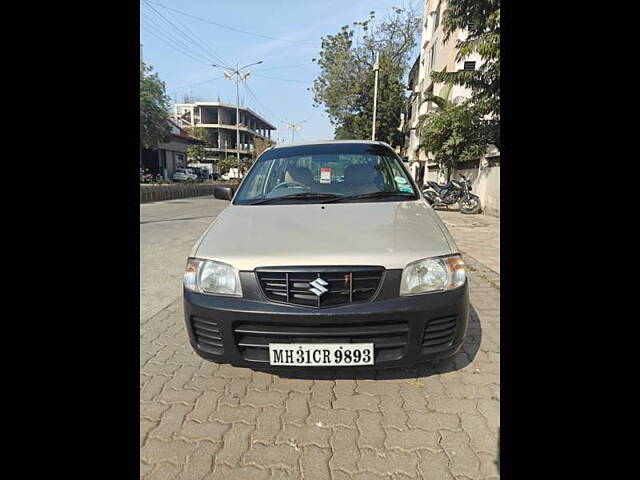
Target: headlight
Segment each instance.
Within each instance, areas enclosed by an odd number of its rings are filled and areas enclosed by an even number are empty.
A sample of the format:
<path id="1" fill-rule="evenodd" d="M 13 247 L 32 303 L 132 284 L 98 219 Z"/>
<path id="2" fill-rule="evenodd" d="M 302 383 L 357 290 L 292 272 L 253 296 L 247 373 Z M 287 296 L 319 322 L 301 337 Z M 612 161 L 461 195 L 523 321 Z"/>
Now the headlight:
<path id="1" fill-rule="evenodd" d="M 242 296 L 242 292 L 238 272 L 234 267 L 223 263 L 213 261 L 190 258 L 188 260 L 184 276 L 184 287 L 189 290 L 198 292 L 225 295 Z"/>
<path id="2" fill-rule="evenodd" d="M 463 285 L 466 278 L 466 274 L 463 261 L 459 255 L 451 255 L 453 256 L 422 259 L 407 265 L 403 271 L 400 289 L 400 295 L 410 295 L 438 291 L 454 289 Z"/>

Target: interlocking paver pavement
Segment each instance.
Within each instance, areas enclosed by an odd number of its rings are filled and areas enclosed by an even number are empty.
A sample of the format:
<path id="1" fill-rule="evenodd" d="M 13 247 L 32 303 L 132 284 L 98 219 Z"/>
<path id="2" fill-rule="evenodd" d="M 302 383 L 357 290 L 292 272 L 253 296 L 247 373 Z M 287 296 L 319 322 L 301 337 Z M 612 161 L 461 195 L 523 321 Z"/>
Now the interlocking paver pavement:
<path id="1" fill-rule="evenodd" d="M 500 330 L 499 317 L 499 219 L 488 219 L 483 215 L 465 216 L 453 211 L 439 212 L 464 254 L 469 273 L 472 310 L 468 335 L 458 356 L 438 364 L 425 364 L 410 368 L 348 374 L 338 371 L 301 371 L 299 375 L 284 377 L 261 371 L 215 364 L 201 359 L 190 348 L 184 326 L 180 296 L 152 315 L 141 316 L 140 359 L 140 477 L 146 479 L 344 479 L 498 479 L 499 391 Z M 177 216 L 188 218 L 195 201 Z M 188 252 L 178 251 L 174 254 L 186 257 Z M 151 301 L 147 311 L 155 310 Z"/>
<path id="2" fill-rule="evenodd" d="M 459 213 L 456 208 L 450 210 L 440 209 L 436 210 L 449 229 L 462 253 L 473 257 L 498 274 L 500 274 L 500 218 L 487 215 L 467 215 Z"/>

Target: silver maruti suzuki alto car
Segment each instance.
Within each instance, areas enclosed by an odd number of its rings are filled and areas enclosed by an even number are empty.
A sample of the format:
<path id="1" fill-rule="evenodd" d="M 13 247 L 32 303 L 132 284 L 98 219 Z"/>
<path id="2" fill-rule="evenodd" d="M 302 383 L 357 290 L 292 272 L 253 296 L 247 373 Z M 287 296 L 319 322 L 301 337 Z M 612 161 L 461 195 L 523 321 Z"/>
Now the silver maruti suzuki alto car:
<path id="1" fill-rule="evenodd" d="M 269 148 L 259 157 L 235 192 L 231 187 L 215 187 L 215 198 L 231 200 L 231 205 L 221 212 L 194 246 L 187 263 L 184 279 L 184 312 L 190 343 L 199 355 L 212 361 L 252 367 L 398 367 L 451 356 L 461 348 L 468 322 L 468 287 L 463 260 L 449 232 L 425 199 L 395 152 L 384 142 L 334 141 Z"/>

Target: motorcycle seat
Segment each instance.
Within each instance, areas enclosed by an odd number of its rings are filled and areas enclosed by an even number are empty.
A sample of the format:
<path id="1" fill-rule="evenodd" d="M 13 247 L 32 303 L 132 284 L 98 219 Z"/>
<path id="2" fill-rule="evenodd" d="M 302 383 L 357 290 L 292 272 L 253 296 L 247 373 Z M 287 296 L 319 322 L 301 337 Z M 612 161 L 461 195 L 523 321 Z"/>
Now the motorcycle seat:
<path id="1" fill-rule="evenodd" d="M 441 185 L 433 181 L 428 181 L 427 184 L 433 188 L 436 189 L 440 189 L 447 188 L 451 187 L 451 182 Z"/>

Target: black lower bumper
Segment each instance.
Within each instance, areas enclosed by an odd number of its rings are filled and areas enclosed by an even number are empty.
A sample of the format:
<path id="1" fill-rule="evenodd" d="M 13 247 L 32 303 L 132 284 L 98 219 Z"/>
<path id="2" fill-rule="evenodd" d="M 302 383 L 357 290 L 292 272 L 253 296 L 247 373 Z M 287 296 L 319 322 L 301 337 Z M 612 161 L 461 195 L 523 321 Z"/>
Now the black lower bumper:
<path id="1" fill-rule="evenodd" d="M 456 290 L 406 297 L 399 297 L 323 309 L 316 309 L 238 298 L 198 294 L 188 291 L 184 291 L 184 310 L 187 329 L 191 345 L 201 357 L 216 362 L 249 367 L 269 367 L 268 343 L 374 343 L 374 367 L 396 367 L 413 365 L 420 362 L 445 358 L 455 354 L 463 344 L 468 322 L 468 288 L 466 284 Z M 283 367 L 293 369 L 301 367 Z"/>

